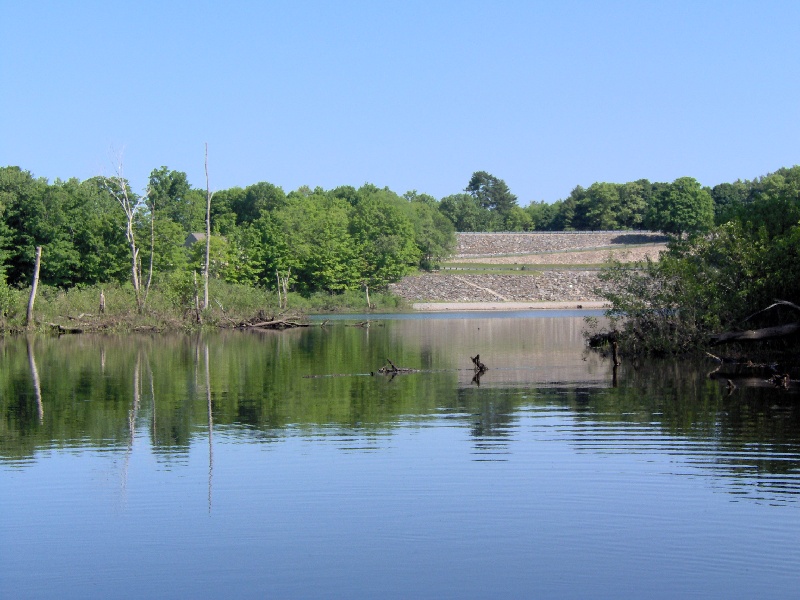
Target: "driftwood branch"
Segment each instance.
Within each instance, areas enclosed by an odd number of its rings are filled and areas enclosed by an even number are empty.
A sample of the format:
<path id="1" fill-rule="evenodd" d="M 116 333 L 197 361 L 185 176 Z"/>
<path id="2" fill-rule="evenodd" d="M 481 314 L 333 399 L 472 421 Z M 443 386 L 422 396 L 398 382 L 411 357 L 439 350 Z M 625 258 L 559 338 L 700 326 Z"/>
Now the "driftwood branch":
<path id="1" fill-rule="evenodd" d="M 750 361 L 743 362 L 724 358 L 706 352 L 706 355 L 718 363 L 717 367 L 706 375 L 711 379 L 725 380 L 728 394 L 730 396 L 739 386 L 746 387 L 767 387 L 788 390 L 797 385 L 797 380 L 792 380 L 789 374 L 780 371 L 777 364 L 757 363 Z"/>
<path id="2" fill-rule="evenodd" d="M 800 322 L 749 330 L 742 331 L 728 332 L 712 335 L 709 342 L 713 345 L 736 342 L 743 342 L 760 341 L 784 338 L 800 332 Z M 780 300 L 776 300 L 773 304 L 747 317 L 744 321 L 747 321 L 774 308 L 781 306 L 785 306 L 791 308 L 800 312 L 800 306 L 788 301 Z"/>
<path id="3" fill-rule="evenodd" d="M 53 323 L 48 323 L 48 325 L 56 330 L 60 334 L 79 334 L 84 333 L 84 329 L 75 327 L 67 327 L 59 324 Z"/>
<path id="4" fill-rule="evenodd" d="M 414 373 L 419 372 L 419 370 L 410 368 L 397 367 L 391 360 L 387 358 L 386 360 L 388 364 L 380 368 L 377 372 L 383 374 L 387 374 L 394 375 L 401 374 Z"/>
<path id="5" fill-rule="evenodd" d="M 773 304 L 755 313 L 744 319 L 745 322 L 769 310 L 778 306 L 787 306 L 796 310 L 800 313 L 800 306 L 788 301 L 780 300 L 776 300 Z"/>
<path id="6" fill-rule="evenodd" d="M 800 331 L 800 323 L 791 323 L 791 324 L 737 332 L 728 332 L 712 335 L 710 341 L 712 345 L 735 342 L 763 341 L 764 340 L 777 339 L 790 336 Z"/>
<path id="7" fill-rule="evenodd" d="M 472 362 L 474 366 L 474 374 L 471 382 L 479 386 L 481 377 L 484 374 L 488 371 L 488 367 L 480 360 L 480 355 L 477 353 L 475 357 L 470 357 Z"/>
<path id="8" fill-rule="evenodd" d="M 485 364 L 480 361 L 480 355 L 477 353 L 475 357 L 470 357 L 476 371 L 480 371 L 482 373 L 488 370 Z"/>
<path id="9" fill-rule="evenodd" d="M 265 321 L 254 323 L 245 323 L 241 326 L 244 328 L 257 329 L 275 329 L 280 330 L 292 328 L 306 327 L 310 327 L 311 323 L 304 323 L 282 319 L 273 319 L 275 320 Z"/>

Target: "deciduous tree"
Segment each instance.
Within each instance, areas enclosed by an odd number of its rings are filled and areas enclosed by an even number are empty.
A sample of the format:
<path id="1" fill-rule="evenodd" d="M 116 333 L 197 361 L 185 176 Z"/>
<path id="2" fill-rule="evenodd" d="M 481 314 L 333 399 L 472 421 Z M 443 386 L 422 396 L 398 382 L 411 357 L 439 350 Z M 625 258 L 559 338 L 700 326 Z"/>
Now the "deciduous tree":
<path id="1" fill-rule="evenodd" d="M 680 237 L 685 233 L 689 233 L 707 231 L 714 223 L 714 207 L 713 200 L 710 195 L 693 177 L 682 177 L 667 185 L 662 190 L 655 192 L 648 221 L 651 228 L 670 234 L 674 234 Z"/>

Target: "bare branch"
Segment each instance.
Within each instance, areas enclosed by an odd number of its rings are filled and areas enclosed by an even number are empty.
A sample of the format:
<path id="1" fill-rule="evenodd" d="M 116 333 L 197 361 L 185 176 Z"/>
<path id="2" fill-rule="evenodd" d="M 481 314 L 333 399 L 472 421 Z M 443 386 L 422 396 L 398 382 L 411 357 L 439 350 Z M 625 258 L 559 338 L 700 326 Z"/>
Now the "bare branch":
<path id="1" fill-rule="evenodd" d="M 137 246 L 133 227 L 136 207 L 128 192 L 128 185 L 123 175 L 122 153 L 120 152 L 114 165 L 116 174 L 112 177 L 102 177 L 103 185 L 109 194 L 116 199 L 121 206 L 126 216 L 126 239 L 130 248 L 131 262 L 131 278 L 134 290 L 137 308 L 140 312 L 143 308 L 140 285 L 140 277 L 138 265 L 139 251 Z"/>
<path id="2" fill-rule="evenodd" d="M 210 224 L 211 200 L 213 195 L 210 191 L 208 169 L 208 145 L 206 142 L 205 147 L 205 170 L 207 189 L 206 234 L 205 265 L 203 274 L 204 278 L 204 297 L 203 308 L 207 309 L 209 305 L 209 293 L 208 289 L 209 283 L 210 244 L 211 231 Z"/>
<path id="3" fill-rule="evenodd" d="M 778 306 L 787 306 L 796 310 L 800 312 L 800 306 L 788 301 L 780 300 L 776 299 L 773 304 L 751 315 L 743 320 L 746 321 L 767 311 Z"/>

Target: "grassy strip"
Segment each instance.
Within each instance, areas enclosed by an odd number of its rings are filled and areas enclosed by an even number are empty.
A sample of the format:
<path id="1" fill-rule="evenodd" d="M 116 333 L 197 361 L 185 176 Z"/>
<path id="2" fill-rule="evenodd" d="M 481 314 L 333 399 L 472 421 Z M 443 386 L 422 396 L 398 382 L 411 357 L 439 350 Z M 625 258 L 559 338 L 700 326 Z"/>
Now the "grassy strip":
<path id="1" fill-rule="evenodd" d="M 130 285 L 113 284 L 62 289 L 40 285 L 34 308 L 34 323 L 30 329 L 39 332 L 107 332 L 192 330 L 204 328 L 227 328 L 255 320 L 264 320 L 280 314 L 297 315 L 358 312 L 396 312 L 411 309 L 404 300 L 387 292 L 370 292 L 371 308 L 367 307 L 365 295 L 360 291 L 348 291 L 341 294 L 319 293 L 306 297 L 290 292 L 286 309 L 279 307 L 277 294 L 273 291 L 246 285 L 212 281 L 209 288 L 210 306 L 200 312 L 200 322 L 198 322 L 193 295 L 165 284 L 152 287 L 145 308 L 141 313 L 136 310 L 134 293 Z M 0 286 L 0 334 L 26 331 L 25 320 L 29 290 Z M 99 308 L 101 290 L 105 297 L 105 312 L 101 314 Z"/>

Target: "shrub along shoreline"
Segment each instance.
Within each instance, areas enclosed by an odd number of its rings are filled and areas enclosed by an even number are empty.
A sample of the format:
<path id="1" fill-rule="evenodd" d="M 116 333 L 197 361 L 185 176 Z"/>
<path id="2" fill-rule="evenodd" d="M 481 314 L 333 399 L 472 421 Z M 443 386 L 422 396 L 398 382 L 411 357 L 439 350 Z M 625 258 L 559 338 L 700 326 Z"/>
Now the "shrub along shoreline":
<path id="1" fill-rule="evenodd" d="M 182 302 L 156 285 L 151 289 L 143 310 L 137 312 L 132 285 L 81 286 L 64 290 L 48 286 L 39 286 L 33 310 L 33 323 L 26 327 L 26 310 L 30 289 L 5 288 L 7 309 L 0 319 L 0 332 L 4 334 L 17 334 L 27 332 L 59 334 L 70 333 L 102 333 L 192 331 L 207 328 L 232 328 L 279 317 L 301 319 L 306 315 L 331 313 L 400 312 L 410 310 L 408 303 L 392 294 L 381 292 L 370 292 L 371 309 L 367 307 L 364 291 L 351 291 L 338 294 L 318 293 L 305 296 L 292 292 L 279 300 L 277 292 L 247 285 L 227 283 L 219 280 L 212 280 L 209 287 L 210 305 L 206 310 L 199 310 L 193 301 Z M 105 300 L 105 310 L 101 313 L 100 302 L 101 291 Z"/>

